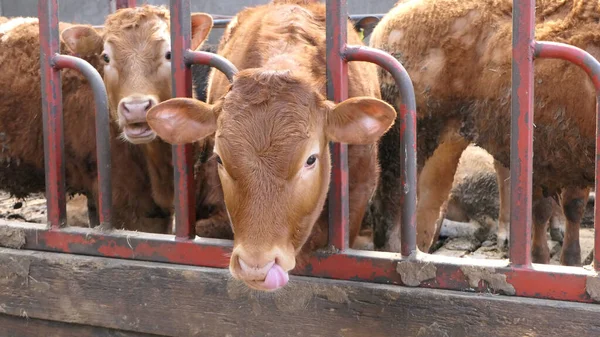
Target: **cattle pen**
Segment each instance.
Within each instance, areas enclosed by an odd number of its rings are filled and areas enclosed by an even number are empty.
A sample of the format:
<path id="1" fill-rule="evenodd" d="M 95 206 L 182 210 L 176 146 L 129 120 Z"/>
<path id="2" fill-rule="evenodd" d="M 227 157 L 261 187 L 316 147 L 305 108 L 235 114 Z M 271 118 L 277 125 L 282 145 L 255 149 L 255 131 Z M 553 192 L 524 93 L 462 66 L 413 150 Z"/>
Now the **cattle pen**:
<path id="1" fill-rule="evenodd" d="M 358 22 L 369 15 L 348 15 L 346 0 L 327 0 L 327 93 L 330 100 L 340 103 L 348 97 L 348 62 L 372 62 L 393 74 L 403 100 L 397 112 L 401 124 L 402 168 L 401 252 L 360 251 L 349 248 L 349 214 L 347 145 L 331 143 L 333 167 L 329 199 L 329 250 L 316 252 L 307 265 L 293 271 L 289 289 L 266 295 L 242 290 L 233 285 L 228 270 L 232 241 L 197 237 L 194 228 L 195 210 L 192 150 L 190 145 L 173 146 L 175 190 L 175 229 L 173 235 L 112 230 L 111 167 L 107 94 L 100 74 L 84 60 L 59 53 L 58 0 L 39 0 L 45 168 L 48 225 L 0 220 L 0 336 L 146 336 L 473 336 L 481 334 L 508 336 L 600 336 L 600 306 L 600 232 L 600 208 L 594 203 L 595 246 L 592 266 L 575 267 L 535 264 L 531 260 L 534 58 L 560 58 L 581 67 L 591 78 L 597 93 L 597 118 L 600 114 L 600 63 L 586 51 L 566 44 L 534 40 L 535 0 L 513 1 L 511 176 L 511 211 L 509 260 L 462 259 L 422 253 L 416 248 L 417 166 L 417 123 L 415 95 L 410 75 L 391 54 L 370 47 L 347 45 L 346 37 L 347 17 Z M 77 69 L 88 79 L 95 96 L 99 226 L 95 228 L 66 227 L 65 168 L 60 70 L 66 68 Z M 237 71 L 233 64 L 219 55 L 190 49 L 190 0 L 170 0 L 172 85 L 173 97 L 192 97 L 191 64 L 205 64 L 216 68 L 231 79 Z M 596 192 L 599 188 L 600 124 L 596 120 Z M 136 6 L 136 0 L 116 1 L 115 8 Z M 214 19 L 215 27 L 225 27 L 229 19 Z"/>

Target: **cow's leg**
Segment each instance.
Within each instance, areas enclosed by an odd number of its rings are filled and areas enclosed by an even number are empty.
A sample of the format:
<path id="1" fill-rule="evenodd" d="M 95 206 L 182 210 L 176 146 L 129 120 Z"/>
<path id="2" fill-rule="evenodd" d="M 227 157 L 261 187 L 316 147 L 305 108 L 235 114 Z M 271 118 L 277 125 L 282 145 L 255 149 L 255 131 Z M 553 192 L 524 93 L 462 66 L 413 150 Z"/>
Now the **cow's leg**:
<path id="1" fill-rule="evenodd" d="M 560 202 L 553 199 L 553 213 L 550 219 L 549 225 L 550 227 L 550 235 L 552 240 L 559 242 L 563 245 L 564 235 L 564 231 L 565 229 L 563 225 L 563 210 Z"/>
<path id="2" fill-rule="evenodd" d="M 579 238 L 580 225 L 588 200 L 590 188 L 583 188 L 569 187 L 564 190 L 562 195 L 563 209 L 566 219 L 566 224 L 565 233 L 560 260 L 561 265 L 576 266 L 581 265 L 581 254 Z"/>
<path id="3" fill-rule="evenodd" d="M 498 219 L 497 242 L 498 246 L 504 249 L 508 247 L 508 242 L 510 227 L 510 170 L 498 161 L 494 160 L 494 165 L 497 175 L 499 194 L 499 214 Z"/>
<path id="4" fill-rule="evenodd" d="M 438 146 L 431 157 L 426 160 L 418 178 L 417 230 L 417 245 L 420 250 L 424 252 L 428 252 L 436 239 L 440 229 L 445 209 L 442 206 L 449 196 L 452 185 L 459 160 L 463 152 L 470 143 L 452 130 L 447 130 L 440 138 L 440 142 Z"/>
<path id="5" fill-rule="evenodd" d="M 550 253 L 547 241 L 547 226 L 553 210 L 552 199 L 548 197 L 543 197 L 541 190 L 538 188 L 534 190 L 533 197 L 533 217 L 532 215 L 533 223 L 532 258 L 532 262 L 537 263 L 548 264 L 550 260 Z"/>
<path id="6" fill-rule="evenodd" d="M 93 228 L 99 226 L 99 216 L 96 204 L 96 199 L 93 194 L 94 193 L 87 193 L 85 194 L 87 201 L 87 207 L 89 223 L 90 227 Z"/>

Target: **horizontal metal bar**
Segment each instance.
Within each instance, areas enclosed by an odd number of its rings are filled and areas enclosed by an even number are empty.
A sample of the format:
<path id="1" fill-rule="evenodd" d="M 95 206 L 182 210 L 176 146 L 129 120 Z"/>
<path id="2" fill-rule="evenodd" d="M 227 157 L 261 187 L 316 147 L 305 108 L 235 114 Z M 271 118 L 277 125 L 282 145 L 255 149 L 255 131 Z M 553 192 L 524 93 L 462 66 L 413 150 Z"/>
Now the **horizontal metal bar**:
<path id="1" fill-rule="evenodd" d="M 464 259 L 419 253 L 410 259 L 403 259 L 400 254 L 384 252 L 360 251 L 349 249 L 342 253 L 316 252 L 305 266 L 296 268 L 291 274 L 297 275 L 356 281 L 486 293 L 511 294 L 518 296 L 581 302 L 594 302 L 586 290 L 587 285 L 595 286 L 600 280 L 595 272 L 582 267 L 571 267 L 533 264 L 531 269 L 511 268 L 507 260 Z M 58 230 L 47 229 L 43 224 L 16 222 L 0 220 L 0 232 L 25 239 L 24 245 L 14 248 L 149 261 L 220 268 L 228 268 L 232 245 L 230 240 L 199 238 L 192 240 L 178 241 L 171 235 L 145 233 L 120 230 L 102 231 L 87 228 L 71 227 Z"/>
<path id="2" fill-rule="evenodd" d="M 600 157 L 600 62 L 590 54 L 584 50 L 568 44 L 553 42 L 537 41 L 534 46 L 534 57 L 541 58 L 549 58 L 566 60 L 578 66 L 586 72 L 594 85 L 596 92 L 596 143 L 595 178 L 595 187 L 596 191 L 600 191 L 600 167 L 599 163 Z M 600 270 L 600 206 L 594 201 L 594 223 L 595 233 L 594 256 L 594 266 L 596 270 Z"/>
<path id="3" fill-rule="evenodd" d="M 184 59 L 187 65 L 190 66 L 193 64 L 199 64 L 208 65 L 217 69 L 225 74 L 229 81 L 233 81 L 233 76 L 239 71 L 230 61 L 223 57 L 215 53 L 211 53 L 202 51 L 193 51 L 188 49 L 184 55 Z"/>
<path id="4" fill-rule="evenodd" d="M 402 101 L 399 107 L 397 123 L 400 123 L 400 141 L 404 158 L 400 162 L 400 168 L 403 194 L 401 199 L 402 205 L 401 248 L 402 255 L 406 257 L 414 253 L 416 249 L 416 227 L 417 183 L 416 140 L 416 104 L 413 85 L 411 79 L 406 70 L 398 60 L 389 54 L 378 49 L 362 46 L 353 46 L 347 45 L 345 52 L 345 58 L 349 61 L 362 61 L 374 63 L 388 71 L 393 77 L 399 90 Z"/>
<path id="5" fill-rule="evenodd" d="M 96 142 L 98 191 L 98 200 L 99 220 L 100 226 L 104 229 L 111 228 L 112 210 L 111 158 L 110 147 L 110 118 L 107 99 L 107 92 L 102 77 L 94 67 L 86 61 L 77 57 L 57 54 L 51 60 L 51 64 L 54 68 L 59 69 L 67 68 L 79 71 L 86 79 L 90 85 L 94 95 L 96 119 L 95 122 Z"/>

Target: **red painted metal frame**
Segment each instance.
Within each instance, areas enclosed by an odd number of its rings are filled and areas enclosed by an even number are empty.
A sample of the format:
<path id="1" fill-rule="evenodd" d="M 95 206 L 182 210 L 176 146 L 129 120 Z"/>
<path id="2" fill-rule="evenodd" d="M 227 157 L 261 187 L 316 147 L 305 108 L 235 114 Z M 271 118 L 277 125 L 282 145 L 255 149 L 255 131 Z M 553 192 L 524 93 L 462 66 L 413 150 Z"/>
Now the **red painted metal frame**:
<path id="1" fill-rule="evenodd" d="M 525 0 L 521 1 L 514 1 L 513 11 L 512 88 L 512 103 L 510 181 L 511 194 L 510 203 L 510 236 L 509 257 L 515 266 L 527 267 L 531 265 L 531 233 L 532 211 L 532 178 L 533 134 L 533 53 L 535 14 L 535 0 Z"/>
<path id="2" fill-rule="evenodd" d="M 53 67 L 52 62 L 53 57 L 59 53 L 58 8 L 58 0 L 38 0 L 38 9 L 40 36 L 40 62 L 42 82 L 43 126 L 44 139 L 45 169 L 46 174 L 45 178 L 47 205 L 48 224 L 53 228 L 59 228 L 65 225 L 66 219 L 65 174 L 64 143 L 63 133 L 62 98 L 60 70 Z"/>
<path id="3" fill-rule="evenodd" d="M 177 239 L 193 239 L 195 235 L 195 187 L 193 163 L 193 155 L 194 149 L 192 144 L 173 146 L 172 155 L 173 159 L 175 186 L 175 214 L 176 220 L 175 231 Z M 171 39 L 172 93 L 173 97 L 192 97 L 192 89 L 191 70 L 186 63 L 185 52 L 190 49 L 191 35 L 191 19 L 190 0 L 170 0 Z"/>
<path id="4" fill-rule="evenodd" d="M 327 91 L 328 99 L 337 104 L 347 99 L 348 91 L 348 67 L 343 57 L 347 39 L 347 9 L 346 0 L 326 0 L 326 33 L 327 53 L 326 57 Z M 349 235 L 349 200 L 348 177 L 348 151 L 347 144 L 339 143 L 331 143 L 332 173 L 328 199 L 329 225 L 329 245 L 341 251 L 348 249 Z"/>
<path id="5" fill-rule="evenodd" d="M 107 94 L 102 77 L 89 63 L 80 58 L 67 55 L 56 55 L 51 60 L 52 64 L 55 69 L 63 69 L 67 68 L 76 70 L 80 72 L 85 76 L 93 90 L 94 95 L 96 119 L 95 122 L 98 181 L 98 209 L 99 223 L 102 229 L 111 229 L 112 200 L 111 169 L 110 138 L 110 116 L 108 110 Z"/>
<path id="6" fill-rule="evenodd" d="M 60 70 L 64 68 L 70 68 L 81 72 L 89 82 L 93 90 L 96 107 L 96 136 L 98 180 L 99 185 L 98 194 L 98 205 L 100 225 L 105 229 L 111 228 L 111 217 L 112 199 L 110 170 L 111 166 L 109 132 L 109 119 L 106 90 L 101 76 L 90 64 L 80 58 L 59 54 L 58 5 L 58 0 L 39 0 L 38 5 L 40 40 L 40 55 L 42 86 L 44 145 L 46 177 L 46 190 L 48 222 L 51 228 L 58 229 L 66 224 L 65 171 L 62 100 L 62 88 Z"/>
<path id="7" fill-rule="evenodd" d="M 416 213 L 417 195 L 416 191 L 417 171 L 416 148 L 416 105 L 413 84 L 406 70 L 393 56 L 380 50 L 363 46 L 347 46 L 344 52 L 345 58 L 349 61 L 363 61 L 375 63 L 391 73 L 394 78 L 402 98 L 398 113 L 399 117 L 397 122 L 400 123 L 400 143 L 402 147 L 401 153 L 405 155 L 404 160 L 400 161 L 401 177 L 402 186 L 398 187 L 403 191 L 401 200 L 402 206 L 401 231 L 401 253 L 403 257 L 408 257 L 416 251 Z"/>
<path id="8" fill-rule="evenodd" d="M 595 87 L 596 91 L 596 150 L 595 173 L 595 190 L 600 192 L 600 181 L 598 178 L 600 175 L 600 168 L 599 164 L 600 156 L 600 62 L 587 52 L 573 46 L 561 43 L 551 42 L 540 42 L 535 43 L 534 47 L 535 57 L 540 58 L 553 58 L 562 59 L 573 63 L 581 68 L 587 73 Z M 596 202 L 594 204 L 594 222 L 595 232 L 594 255 L 594 268 L 600 271 L 600 208 Z"/>
<path id="9" fill-rule="evenodd" d="M 515 33 L 513 43 L 513 123 L 511 149 L 511 171 L 519 174 L 511 174 L 511 260 L 486 260 L 454 258 L 426 254 L 416 251 L 415 211 L 416 203 L 416 154 L 414 94 L 410 78 L 400 63 L 387 53 L 369 47 L 346 46 L 346 0 L 328 0 L 327 40 L 328 44 L 328 95 L 338 102 L 347 96 L 346 61 L 364 61 L 373 62 L 393 73 L 403 99 L 399 111 L 403 136 L 402 143 L 406 153 L 403 181 L 409 188 L 405 190 L 402 223 L 402 253 L 358 251 L 347 248 L 347 165 L 343 151 L 344 146 L 334 145 L 336 161 L 331 195 L 330 243 L 342 252 L 317 252 L 307 265 L 297 267 L 292 274 L 328 278 L 457 290 L 499 293 L 521 296 L 584 302 L 594 302 L 586 290 L 588 281 L 600 282 L 595 271 L 584 268 L 530 264 L 531 184 L 532 105 L 533 56 L 566 59 L 584 68 L 593 79 L 596 90 L 600 90 L 600 63 L 580 49 L 562 44 L 534 41 L 532 33 L 533 1 L 516 1 L 513 9 Z M 227 268 L 231 241 L 193 237 L 192 216 L 179 204 L 179 212 L 185 216 L 179 220 L 177 235 L 172 236 L 114 230 L 101 232 L 80 228 L 58 228 L 64 220 L 64 190 L 64 160 L 62 156 L 62 122 L 60 110 L 60 77 L 52 62 L 58 50 L 57 0 L 39 0 L 42 68 L 44 87 L 44 128 L 49 197 L 48 203 L 50 228 L 36 224 L 0 221 L 0 228 L 22 232 L 26 239 L 25 249 L 29 249 L 223 268 Z M 189 0 L 171 0 L 173 52 L 172 50 L 174 94 L 178 96 L 190 96 L 189 65 L 193 63 L 209 64 L 223 71 L 230 79 L 237 70 L 226 60 L 216 54 L 189 51 Z M 176 161 L 176 173 L 182 169 L 184 182 L 177 188 L 179 201 L 192 205 L 193 195 L 189 184 L 190 162 L 186 152 Z M 402 266 L 421 267 L 426 264 L 434 268 L 434 273 L 416 284 L 404 279 Z M 479 276 L 489 273 L 506 280 L 500 287 L 482 280 L 469 278 L 472 274 L 467 267 L 474 268 Z M 595 262 L 597 266 L 600 235 L 596 230 Z M 596 205 L 595 220 L 599 219 L 600 210 Z"/>

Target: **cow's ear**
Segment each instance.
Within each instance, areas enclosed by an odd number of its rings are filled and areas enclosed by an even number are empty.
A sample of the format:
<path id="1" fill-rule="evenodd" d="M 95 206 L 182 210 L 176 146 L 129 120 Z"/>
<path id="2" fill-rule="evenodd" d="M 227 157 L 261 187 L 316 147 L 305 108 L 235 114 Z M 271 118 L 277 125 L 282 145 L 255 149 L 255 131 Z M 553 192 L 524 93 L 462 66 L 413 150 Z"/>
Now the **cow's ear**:
<path id="1" fill-rule="evenodd" d="M 103 49 L 103 41 L 99 31 L 92 26 L 88 25 L 75 25 L 65 29 L 61 33 L 61 38 L 66 45 L 74 54 L 85 55 L 100 54 Z"/>
<path id="2" fill-rule="evenodd" d="M 172 98 L 161 103 L 151 108 L 147 113 L 147 121 L 152 130 L 162 139 L 166 142 L 175 145 L 179 145 L 198 141 L 215 133 L 216 129 L 216 115 L 212 106 L 208 104 L 192 98 Z"/>
<path id="3" fill-rule="evenodd" d="M 392 106 L 381 100 L 370 97 L 353 97 L 342 102 L 330 108 L 328 114 L 326 132 L 330 140 L 341 143 L 356 144 L 369 144 L 377 142 L 380 137 L 393 125 L 396 117 L 396 112 Z"/>
<path id="4" fill-rule="evenodd" d="M 208 14 L 204 13 L 191 13 L 191 34 L 192 36 L 190 50 L 197 50 L 203 43 L 207 38 L 213 26 L 213 21 L 212 17 Z"/>

